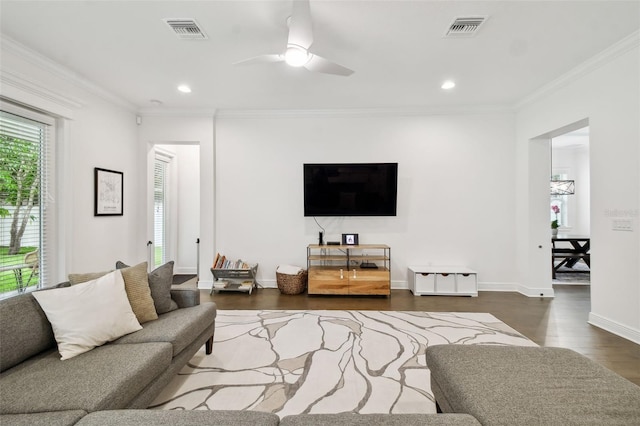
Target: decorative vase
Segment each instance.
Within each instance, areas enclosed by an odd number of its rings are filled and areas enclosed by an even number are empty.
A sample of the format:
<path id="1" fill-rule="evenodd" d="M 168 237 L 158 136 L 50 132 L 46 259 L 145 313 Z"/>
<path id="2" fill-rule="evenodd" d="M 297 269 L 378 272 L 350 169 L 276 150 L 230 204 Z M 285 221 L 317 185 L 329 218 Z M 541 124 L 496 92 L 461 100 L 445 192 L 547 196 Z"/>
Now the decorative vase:
<path id="1" fill-rule="evenodd" d="M 552 233 L 552 236 L 555 236 L 553 237 L 557 236 L 558 232 L 558 228 L 553 228 L 551 229 Z"/>

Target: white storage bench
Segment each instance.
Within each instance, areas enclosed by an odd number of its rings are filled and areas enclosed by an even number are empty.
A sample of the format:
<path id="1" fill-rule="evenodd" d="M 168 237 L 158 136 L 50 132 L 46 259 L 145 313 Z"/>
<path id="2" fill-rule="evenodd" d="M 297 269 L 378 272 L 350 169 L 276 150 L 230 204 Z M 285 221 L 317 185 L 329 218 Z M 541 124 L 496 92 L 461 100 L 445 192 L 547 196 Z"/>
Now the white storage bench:
<path id="1" fill-rule="evenodd" d="M 409 266 L 409 288 L 415 296 L 426 295 L 473 296 L 478 296 L 477 283 L 477 273 L 469 268 L 460 266 Z"/>

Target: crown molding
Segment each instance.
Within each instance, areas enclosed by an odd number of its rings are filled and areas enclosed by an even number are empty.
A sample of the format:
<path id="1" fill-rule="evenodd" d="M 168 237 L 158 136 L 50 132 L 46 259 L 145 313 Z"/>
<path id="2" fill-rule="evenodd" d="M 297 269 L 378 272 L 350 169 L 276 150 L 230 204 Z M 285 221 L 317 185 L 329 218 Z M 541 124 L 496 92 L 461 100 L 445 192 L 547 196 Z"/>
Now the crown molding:
<path id="1" fill-rule="evenodd" d="M 313 109 L 270 110 L 266 109 L 262 110 L 220 109 L 216 115 L 217 118 L 243 119 L 264 118 L 342 118 L 347 117 L 351 118 L 402 117 L 431 116 L 438 115 L 459 115 L 470 114 L 468 115 L 503 113 L 514 113 L 512 107 L 497 105 L 482 105 L 480 106 L 452 107 L 426 107 L 400 108 L 379 108 Z"/>
<path id="2" fill-rule="evenodd" d="M 146 117 L 151 117 L 155 116 L 160 117 L 216 117 L 218 109 L 212 108 L 193 108 L 189 109 L 167 108 L 144 108 L 136 110 L 139 116 Z"/>
<path id="3" fill-rule="evenodd" d="M 127 101 L 81 76 L 75 72 L 40 53 L 27 47 L 5 35 L 0 35 L 0 50 L 10 52 L 51 74 L 64 80 L 105 100 L 132 112 L 136 112 L 137 108 Z"/>
<path id="4" fill-rule="evenodd" d="M 622 55 L 640 46 L 640 31 L 636 31 L 626 37 L 558 78 L 548 83 L 518 102 L 514 106 L 514 110 L 519 110 L 535 102 L 541 98 L 562 88 L 567 86 L 576 80 L 596 70 Z"/>
<path id="5" fill-rule="evenodd" d="M 5 70 L 0 70 L 0 97 L 7 99 L 20 104 L 23 104 L 60 117 L 69 118 L 73 118 L 73 111 L 82 107 L 82 103 L 76 99 L 62 95 L 45 87 L 26 80 L 16 74 L 10 72 Z"/>

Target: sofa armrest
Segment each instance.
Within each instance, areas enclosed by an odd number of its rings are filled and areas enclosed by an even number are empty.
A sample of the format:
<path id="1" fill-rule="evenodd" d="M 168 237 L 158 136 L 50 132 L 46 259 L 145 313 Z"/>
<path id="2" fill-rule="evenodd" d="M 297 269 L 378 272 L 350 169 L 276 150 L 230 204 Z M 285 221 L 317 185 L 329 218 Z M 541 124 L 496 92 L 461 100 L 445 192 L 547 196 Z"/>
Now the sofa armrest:
<path id="1" fill-rule="evenodd" d="M 192 288 L 171 288 L 171 297 L 177 304 L 179 308 L 183 308 L 195 306 L 200 304 L 200 290 Z"/>

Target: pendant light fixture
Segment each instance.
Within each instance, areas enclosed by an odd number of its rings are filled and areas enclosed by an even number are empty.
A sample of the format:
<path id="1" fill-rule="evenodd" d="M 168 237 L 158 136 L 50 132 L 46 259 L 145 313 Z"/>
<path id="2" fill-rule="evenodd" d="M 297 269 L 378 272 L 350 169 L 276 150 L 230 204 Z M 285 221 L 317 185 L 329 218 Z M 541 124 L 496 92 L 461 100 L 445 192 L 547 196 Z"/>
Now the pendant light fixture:
<path id="1" fill-rule="evenodd" d="M 550 156 L 551 162 L 551 168 L 550 191 L 550 195 L 574 195 L 575 191 L 575 180 L 561 180 L 553 178 L 553 139 L 550 144 L 551 150 Z"/>

